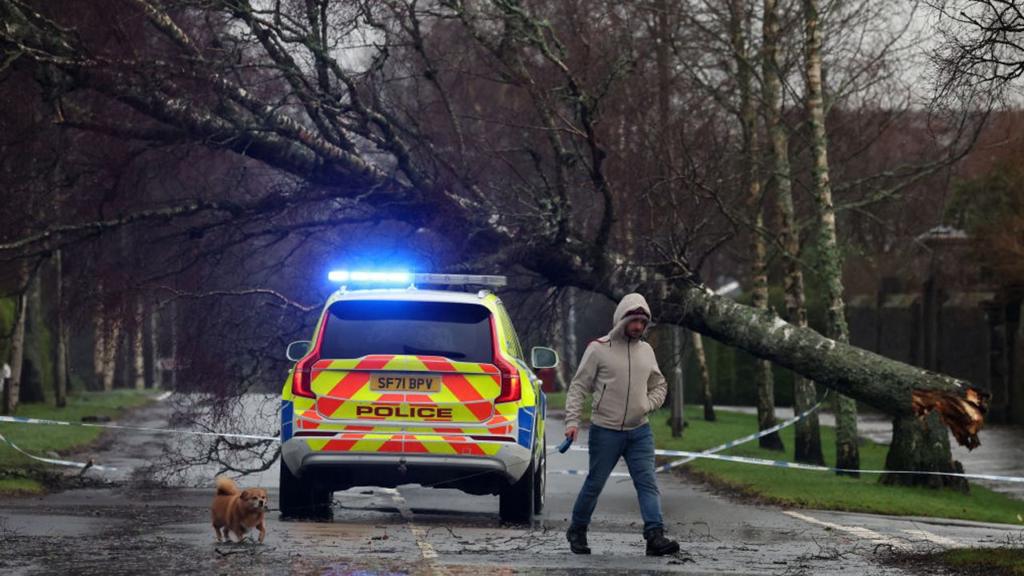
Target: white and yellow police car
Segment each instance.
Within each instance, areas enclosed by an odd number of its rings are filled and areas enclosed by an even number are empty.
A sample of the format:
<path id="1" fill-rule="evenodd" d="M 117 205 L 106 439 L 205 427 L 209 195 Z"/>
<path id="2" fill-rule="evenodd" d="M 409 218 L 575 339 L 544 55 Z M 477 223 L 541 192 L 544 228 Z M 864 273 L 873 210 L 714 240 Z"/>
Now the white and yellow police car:
<path id="1" fill-rule="evenodd" d="M 533 370 L 557 366 L 558 358 L 551 348 L 533 347 L 528 364 L 506 308 L 490 289 L 506 285 L 505 277 L 495 276 L 332 271 L 328 278 L 344 285 L 325 303 L 311 340 L 289 344 L 288 358 L 296 362 L 282 391 L 281 422 L 282 461 L 280 483 L 280 509 L 283 517 L 328 516 L 333 492 L 357 486 L 393 487 L 404 484 L 457 489 L 473 494 L 498 494 L 500 517 L 509 522 L 526 522 L 543 508 L 546 481 L 545 430 L 545 395 Z"/>

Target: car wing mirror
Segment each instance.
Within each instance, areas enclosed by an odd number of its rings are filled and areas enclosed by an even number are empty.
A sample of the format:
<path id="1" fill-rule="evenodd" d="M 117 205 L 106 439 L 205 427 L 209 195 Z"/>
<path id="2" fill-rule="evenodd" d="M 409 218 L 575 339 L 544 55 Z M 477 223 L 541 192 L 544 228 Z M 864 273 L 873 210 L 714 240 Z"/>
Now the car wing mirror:
<path id="1" fill-rule="evenodd" d="M 311 345 L 311 341 L 296 341 L 290 343 L 287 348 L 286 353 L 288 360 L 295 362 L 304 357 L 309 351 Z"/>
<path id="2" fill-rule="evenodd" d="M 553 368 L 557 366 L 559 361 L 557 352 L 551 348 L 539 346 L 536 346 L 531 349 L 531 364 L 534 369 L 538 369 Z"/>

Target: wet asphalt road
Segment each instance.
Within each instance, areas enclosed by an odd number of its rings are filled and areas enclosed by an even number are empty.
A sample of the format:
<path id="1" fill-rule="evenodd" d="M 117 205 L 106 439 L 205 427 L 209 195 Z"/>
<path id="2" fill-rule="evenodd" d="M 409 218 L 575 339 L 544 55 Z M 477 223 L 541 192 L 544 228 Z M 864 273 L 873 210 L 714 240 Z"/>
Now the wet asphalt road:
<path id="1" fill-rule="evenodd" d="M 44 497 L 0 500 L 0 573 L 13 575 L 62 574 L 318 574 L 327 576 L 509 574 L 902 574 L 881 562 L 894 550 L 927 550 L 951 546 L 1006 544 L 1024 539 L 1019 527 L 776 508 L 733 502 L 677 475 L 659 477 L 668 532 L 682 542 L 682 552 L 674 558 L 645 557 L 636 497 L 629 482 L 610 481 L 600 501 L 590 535 L 593 556 L 574 556 L 568 552 L 563 534 L 582 477 L 561 475 L 556 471 L 586 466 L 586 453 L 549 454 L 548 506 L 531 526 L 502 526 L 497 519 L 497 498 L 412 486 L 391 490 L 366 488 L 336 493 L 333 522 L 282 522 L 269 513 L 266 543 L 217 544 L 208 517 L 212 488 L 140 487 L 132 470 L 162 454 L 167 438 L 118 433 L 92 455 L 100 463 L 119 466 L 112 485 L 67 490 Z M 130 420 L 143 425 L 166 425 L 167 405 L 159 404 L 136 413 Z M 276 498 L 276 469 L 242 480 L 244 486 L 259 484 L 269 487 L 272 505 Z M 561 436 L 561 421 L 549 419 L 549 441 Z M 211 472 L 200 470 L 194 479 L 212 485 Z"/>

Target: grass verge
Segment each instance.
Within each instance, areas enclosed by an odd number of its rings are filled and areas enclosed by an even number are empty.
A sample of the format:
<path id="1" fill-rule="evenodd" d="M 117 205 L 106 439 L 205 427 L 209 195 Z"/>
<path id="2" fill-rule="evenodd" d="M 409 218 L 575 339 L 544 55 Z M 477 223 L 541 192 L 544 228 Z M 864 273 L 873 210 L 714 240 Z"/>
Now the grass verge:
<path id="1" fill-rule="evenodd" d="M 115 419 L 129 409 L 143 405 L 152 400 L 155 394 L 151 391 L 119 390 L 109 392 L 82 392 L 69 396 L 67 407 L 58 408 L 45 403 L 20 405 L 17 410 L 16 416 L 80 422 L 85 417 L 109 418 Z M 0 423 L 0 433 L 24 450 L 35 455 L 45 456 L 50 453 L 67 454 L 88 445 L 98 439 L 103 429 L 70 426 L 32 425 Z M 43 477 L 53 470 L 51 466 L 31 460 L 4 443 L 0 443 L 0 493 L 38 493 L 44 490 Z"/>
<path id="2" fill-rule="evenodd" d="M 965 576 L 1024 576 L 1024 548 L 1017 546 L 996 548 L 971 548 L 951 549 L 937 552 L 923 553 L 898 554 L 888 559 L 886 563 L 895 567 L 906 569 L 909 573 L 925 575 L 950 573 Z"/>
<path id="3" fill-rule="evenodd" d="M 694 476 L 732 493 L 770 503 L 797 507 L 897 515 L 928 516 L 1024 525 L 1024 502 L 972 483 L 969 495 L 949 490 L 884 486 L 878 483 L 879 475 L 864 475 L 857 479 L 831 473 L 788 469 L 698 459 L 686 467 Z M 716 422 L 703 421 L 701 406 L 687 406 L 688 425 L 682 438 L 672 438 L 666 409 L 650 416 L 657 446 L 666 449 L 699 451 L 748 434 L 756 429 L 756 416 L 720 411 Z M 782 453 L 759 448 L 756 441 L 727 450 L 723 454 L 793 461 L 794 432 L 791 426 L 781 432 L 786 451 Z M 888 446 L 864 440 L 860 447 L 861 469 L 883 469 Z M 824 455 L 828 466 L 835 463 L 834 428 L 821 426 Z"/>

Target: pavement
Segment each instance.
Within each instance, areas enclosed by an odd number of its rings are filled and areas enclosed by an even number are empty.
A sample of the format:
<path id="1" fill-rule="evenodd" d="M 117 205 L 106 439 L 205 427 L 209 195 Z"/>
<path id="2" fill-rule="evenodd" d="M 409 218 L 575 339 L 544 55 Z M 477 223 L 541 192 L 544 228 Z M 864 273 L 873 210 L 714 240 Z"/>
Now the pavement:
<path id="1" fill-rule="evenodd" d="M 406 486 L 395 489 L 365 488 L 336 493 L 334 520 L 329 522 L 281 522 L 274 513 L 268 514 L 266 543 L 217 544 L 208 519 L 214 469 L 197 466 L 174 487 L 146 482 L 145 466 L 173 454 L 178 438 L 112 431 L 98 449 L 88 455 L 99 463 L 118 466 L 117 474 L 42 497 L 0 499 L 0 573 L 7 575 L 78 574 L 315 574 L 329 576 L 421 575 L 732 574 L 852 574 L 883 575 L 908 573 L 886 561 L 896 552 L 920 552 L 960 546 L 997 546 L 1024 541 L 1020 526 L 779 508 L 738 502 L 712 492 L 680 473 L 659 477 L 668 532 L 682 543 L 682 551 L 674 557 L 646 558 L 636 497 L 630 482 L 609 481 L 589 530 L 593 556 L 573 556 L 566 547 L 564 532 L 582 477 L 558 474 L 558 470 L 586 468 L 586 453 L 549 454 L 548 507 L 528 526 L 501 525 L 496 496 L 470 496 L 457 491 Z M 166 427 L 172 414 L 167 401 L 139 410 L 122 423 Z M 277 470 L 273 468 L 241 480 L 243 486 L 261 485 L 269 488 L 272 507 L 276 499 Z M 562 421 L 549 419 L 549 443 L 562 437 Z"/>

